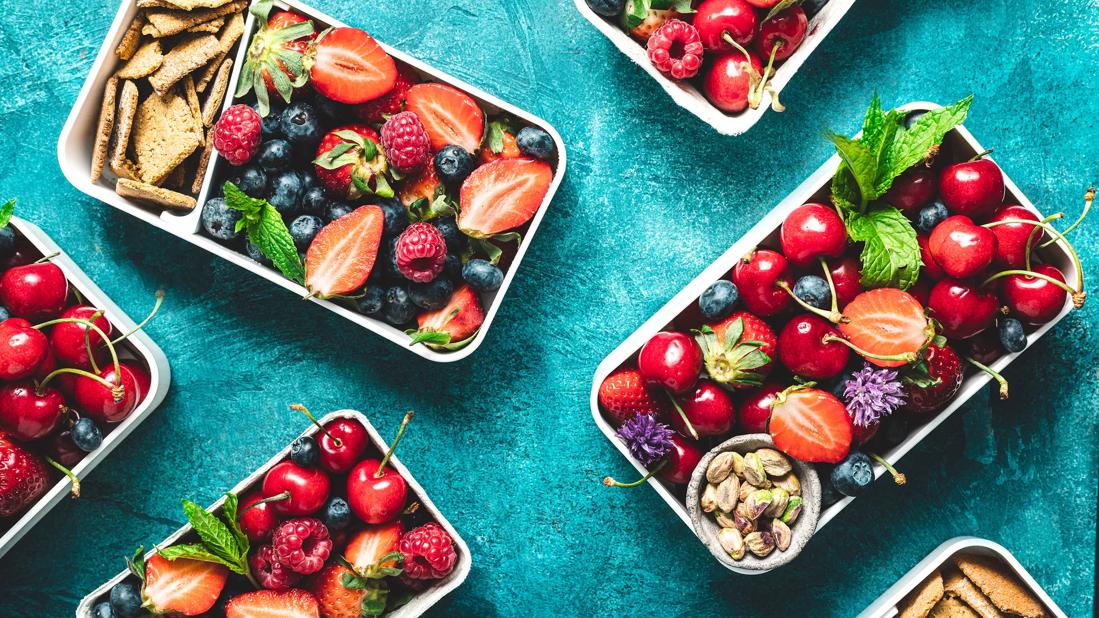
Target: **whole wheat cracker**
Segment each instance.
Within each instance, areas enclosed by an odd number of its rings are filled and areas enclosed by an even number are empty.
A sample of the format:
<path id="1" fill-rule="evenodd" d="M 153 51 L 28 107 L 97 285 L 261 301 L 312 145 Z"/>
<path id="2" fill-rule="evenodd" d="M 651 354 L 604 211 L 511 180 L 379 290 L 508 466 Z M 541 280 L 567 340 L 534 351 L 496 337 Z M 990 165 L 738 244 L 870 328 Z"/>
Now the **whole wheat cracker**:
<path id="1" fill-rule="evenodd" d="M 179 191 L 183 186 L 185 177 L 187 173 L 187 168 L 186 160 L 170 172 L 161 184 L 162 187 L 176 191 Z"/>
<path id="2" fill-rule="evenodd" d="M 188 75 L 182 82 L 181 86 L 188 106 L 194 118 L 201 122 L 202 116 L 201 108 L 199 99 L 192 76 Z"/>
<path id="3" fill-rule="evenodd" d="M 127 79 L 123 84 L 119 95 L 115 127 L 111 149 L 110 166 L 112 171 L 121 178 L 138 178 L 136 168 L 128 159 L 128 150 L 133 129 L 133 123 L 138 106 L 139 93 L 136 83 Z"/>
<path id="4" fill-rule="evenodd" d="M 967 578 L 957 569 L 952 566 L 943 570 L 944 589 L 946 593 L 961 600 L 983 618 L 1003 618 L 1003 615 L 987 597 Z"/>
<path id="5" fill-rule="evenodd" d="M 958 555 L 953 558 L 954 563 L 968 579 L 972 582 L 1003 612 L 1029 618 L 1044 618 L 1048 615 L 1043 605 L 1002 562 L 997 559 L 974 555 Z"/>
<path id="6" fill-rule="evenodd" d="M 931 610 L 944 597 L 944 589 L 943 580 L 939 571 L 934 571 L 901 601 L 898 605 L 898 618 L 926 618 Z"/>
<path id="7" fill-rule="evenodd" d="M 137 50 L 140 44 L 142 33 L 142 29 L 146 23 L 143 12 L 138 12 L 131 21 L 123 35 L 115 51 L 116 56 L 121 60 L 129 60 Z"/>
<path id="8" fill-rule="evenodd" d="M 202 8 L 217 8 L 230 2 L 233 0 L 138 0 L 137 6 L 141 8 L 159 8 L 176 9 L 186 11 Z"/>
<path id="9" fill-rule="evenodd" d="M 139 79 L 151 75 L 161 67 L 165 59 L 159 39 L 151 39 L 140 46 L 128 61 L 117 71 L 117 75 L 123 79 Z"/>
<path id="10" fill-rule="evenodd" d="M 157 38 L 175 35 L 197 25 L 225 15 L 238 12 L 245 8 L 248 4 L 248 0 L 237 0 L 215 8 L 207 9 L 198 9 L 191 11 L 184 11 L 172 9 L 147 9 L 146 14 L 147 24 L 143 27 L 142 32 L 147 35 Z"/>
<path id="11" fill-rule="evenodd" d="M 193 116 L 183 96 L 173 91 L 162 96 L 155 93 L 149 95 L 138 107 L 133 138 L 133 149 L 138 170 L 143 181 L 150 184 L 160 184 L 166 176 L 196 150 L 203 140 L 201 122 Z"/>
<path id="12" fill-rule="evenodd" d="M 173 209 L 189 211 L 194 209 L 197 204 L 193 197 L 150 184 L 123 178 L 119 180 L 115 187 L 116 193 L 124 197 L 151 204 L 162 206 Z"/>
<path id="13" fill-rule="evenodd" d="M 206 34 L 190 36 L 178 44 L 164 56 L 163 62 L 157 70 L 147 79 L 157 93 L 163 95 L 181 79 L 210 61 L 218 52 L 217 40 L 214 36 Z"/>
<path id="14" fill-rule="evenodd" d="M 92 183 L 96 183 L 100 178 L 106 162 L 110 139 L 113 132 L 117 101 L 118 83 L 120 79 L 116 76 L 112 76 L 108 79 L 104 92 L 97 127 L 97 131 L 94 145 L 90 178 Z"/>
<path id="15" fill-rule="evenodd" d="M 931 611 L 928 618 L 980 618 L 980 616 L 967 605 L 955 597 L 948 596 L 939 601 Z"/>
<path id="16" fill-rule="evenodd" d="M 229 17 L 218 37 L 219 53 L 206 67 L 196 82 L 197 92 L 203 92 L 233 47 L 242 35 L 244 31 L 244 18 L 242 14 L 238 13 Z"/>
<path id="17" fill-rule="evenodd" d="M 202 111 L 202 121 L 204 126 L 208 127 L 212 126 L 222 105 L 227 89 L 232 70 L 233 60 L 228 58 L 222 64 L 218 71 L 209 94 L 203 104 Z"/>
<path id="18" fill-rule="evenodd" d="M 196 195 L 200 192 L 208 167 L 209 161 L 213 154 L 214 149 L 213 139 L 208 130 L 204 147 L 199 157 L 195 171 L 195 175 L 191 187 L 191 193 Z"/>
<path id="19" fill-rule="evenodd" d="M 194 26 L 184 31 L 186 33 L 200 33 L 217 34 L 225 22 L 225 17 L 220 17 Z"/>

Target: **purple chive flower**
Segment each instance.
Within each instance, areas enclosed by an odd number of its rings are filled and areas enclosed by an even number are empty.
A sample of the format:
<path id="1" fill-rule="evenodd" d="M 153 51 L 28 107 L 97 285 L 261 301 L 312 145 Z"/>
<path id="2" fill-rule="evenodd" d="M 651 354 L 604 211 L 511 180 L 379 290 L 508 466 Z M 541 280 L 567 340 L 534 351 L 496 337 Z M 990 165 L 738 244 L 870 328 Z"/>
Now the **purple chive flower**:
<path id="1" fill-rule="evenodd" d="M 880 420 L 896 411 L 905 402 L 905 393 L 897 371 L 876 367 L 868 363 L 862 369 L 854 373 L 845 381 L 843 394 L 846 405 L 853 417 L 853 423 L 860 428 L 869 428 L 877 424 Z"/>
<path id="2" fill-rule="evenodd" d="M 618 429 L 617 433 L 626 443 L 632 455 L 646 466 L 650 466 L 669 452 L 672 446 L 671 438 L 674 432 L 668 426 L 657 421 L 655 415 L 651 414 L 638 414 L 628 420 Z"/>

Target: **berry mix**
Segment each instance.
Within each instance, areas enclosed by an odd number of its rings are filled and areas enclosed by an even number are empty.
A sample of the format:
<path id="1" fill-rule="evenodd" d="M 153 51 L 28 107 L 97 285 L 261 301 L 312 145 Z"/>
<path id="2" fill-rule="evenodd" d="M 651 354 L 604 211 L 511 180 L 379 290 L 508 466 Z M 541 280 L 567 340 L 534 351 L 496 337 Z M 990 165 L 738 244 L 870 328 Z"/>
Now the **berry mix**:
<path id="1" fill-rule="evenodd" d="M 1048 223 L 1063 214 L 1043 218 L 1011 200 L 1000 168 L 983 153 L 969 159 L 949 132 L 966 118 L 971 98 L 931 112 L 884 111 L 875 96 L 858 139 L 831 135 L 842 160 L 829 186 L 788 213 L 779 230 L 747 255 L 598 386 L 599 409 L 635 458 L 658 479 L 682 490 L 707 449 L 735 434 L 769 433 L 776 448 L 787 456 L 817 465 L 823 479 L 823 507 L 864 492 L 874 480 L 874 461 L 885 467 L 901 485 L 905 478 L 876 453 L 889 451 L 956 398 L 967 372 L 988 372 L 1000 383 L 1000 397 L 1007 398 L 1007 382 L 988 366 L 1001 356 L 1025 349 L 1028 333 L 1058 317 L 1067 304 L 1079 309 L 1085 300 L 1079 260 L 1063 233 Z M 1053 243 L 1067 256 L 1077 283 L 1072 287 L 1045 247 Z M 1088 189 L 1084 212 L 1066 232 L 1080 224 L 1094 199 L 1094 189 Z"/>
<path id="2" fill-rule="evenodd" d="M 128 575 L 94 604 L 93 616 L 123 618 L 164 614 L 176 616 L 222 615 L 232 618 L 279 616 L 290 618 L 353 618 L 385 615 L 451 575 L 458 561 L 457 546 L 450 534 L 423 509 L 401 475 L 388 463 L 412 416 L 411 411 L 402 422 L 393 443 L 385 453 L 375 452 L 367 428 L 354 417 L 339 417 L 322 424 L 298 403 L 290 408 L 303 412 L 317 426 L 291 443 L 288 456 L 270 467 L 250 488 L 227 494 L 220 509 L 210 513 L 186 499 L 182 506 L 192 529 L 179 539 L 163 546 L 145 560 L 142 546 L 127 561 Z"/>
<path id="3" fill-rule="evenodd" d="M 500 288 L 523 232 L 541 206 L 553 180 L 558 154 L 554 139 L 542 128 L 523 125 L 517 118 L 485 108 L 467 93 L 447 84 L 424 81 L 414 68 L 394 59 L 365 31 L 346 27 L 324 29 L 306 16 L 259 3 L 252 8 L 261 26 L 252 38 L 233 105 L 225 110 L 212 129 L 213 146 L 228 165 L 219 165 L 212 195 L 202 207 L 202 231 L 306 287 L 312 297 L 332 299 L 409 333 L 411 344 L 422 343 L 439 350 L 460 348 L 474 337 L 484 321 L 484 301 Z"/>

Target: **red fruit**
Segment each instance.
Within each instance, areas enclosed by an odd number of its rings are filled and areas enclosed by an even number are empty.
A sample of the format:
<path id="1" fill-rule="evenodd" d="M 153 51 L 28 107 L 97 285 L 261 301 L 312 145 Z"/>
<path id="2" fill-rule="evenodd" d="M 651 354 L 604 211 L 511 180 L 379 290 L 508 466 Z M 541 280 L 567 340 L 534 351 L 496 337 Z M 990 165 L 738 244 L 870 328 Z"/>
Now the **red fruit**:
<path id="1" fill-rule="evenodd" d="M 8 383 L 0 386 L 0 429 L 14 439 L 25 442 L 46 437 L 52 433 L 60 424 L 66 409 L 64 396 L 57 389 L 46 387 L 38 387 L 31 381 Z"/>
<path id="2" fill-rule="evenodd" d="M 377 99 L 355 106 L 353 110 L 354 115 L 361 121 L 368 124 L 374 125 L 383 123 L 387 117 L 392 116 L 402 111 L 405 105 L 407 94 L 412 85 L 418 81 L 418 76 L 410 66 L 399 66 L 397 78 L 393 89 L 387 94 Z"/>
<path id="3" fill-rule="evenodd" d="M 736 416 L 736 411 L 731 398 L 727 392 L 712 381 L 702 380 L 696 386 L 693 391 L 676 398 L 680 408 L 695 431 L 700 436 L 718 436 L 726 434 L 731 430 Z M 689 430 L 684 423 L 681 415 L 677 412 L 669 415 L 671 426 L 684 435 L 690 435 Z"/>
<path id="4" fill-rule="evenodd" d="M 672 9 L 659 9 L 649 8 L 642 22 L 634 28 L 629 30 L 629 34 L 636 40 L 643 44 L 654 34 L 656 30 L 670 20 L 684 15 Z"/>
<path id="5" fill-rule="evenodd" d="M 748 97 L 752 79 L 752 69 L 758 74 L 762 74 L 763 68 L 758 58 L 750 52 L 747 59 L 739 51 L 719 56 L 711 62 L 705 73 L 702 87 L 707 99 L 717 108 L 728 113 L 738 113 L 744 111 L 749 105 Z"/>
<path id="6" fill-rule="evenodd" d="M 806 462 L 837 463 L 843 460 L 849 453 L 854 434 L 852 422 L 843 404 L 832 394 L 816 388 L 804 388 L 778 395 L 773 405 L 769 426 L 769 431 L 777 448 L 792 457 Z"/>
<path id="7" fill-rule="evenodd" d="M 245 497 L 240 501 L 238 522 L 242 530 L 249 539 L 254 542 L 260 542 L 269 538 L 278 524 L 278 519 L 272 506 L 269 502 L 251 506 L 264 498 L 262 493 L 256 492 Z"/>
<path id="8" fill-rule="evenodd" d="M 120 360 L 120 365 L 130 371 L 137 387 L 136 397 L 139 403 L 148 395 L 151 389 L 151 378 L 145 366 L 134 360 Z"/>
<path id="9" fill-rule="evenodd" d="M 406 109 L 417 114 L 430 139 L 433 151 L 437 151 L 449 144 L 458 145 L 470 153 L 475 153 L 480 148 L 484 132 L 485 118 L 483 112 L 475 100 L 465 93 L 449 85 L 438 83 L 425 83 L 412 86 L 407 93 L 406 102 Z"/>
<path id="10" fill-rule="evenodd" d="M 264 497 L 273 497 L 288 493 L 287 499 L 269 503 L 275 511 L 284 515 L 297 516 L 309 515 L 319 510 L 329 498 L 330 482 L 326 473 L 318 468 L 306 468 L 298 466 L 290 461 L 283 461 L 272 467 L 264 477 L 261 492 Z"/>
<path id="11" fill-rule="evenodd" d="M 1040 229 L 1032 235 L 1036 226 L 1025 223 L 1006 223 L 989 228 L 996 238 L 995 263 L 1007 269 L 1019 269 L 1024 268 L 1027 254 L 1045 239 L 1045 231 Z M 1038 216 L 1028 209 L 1019 205 L 1006 205 L 999 209 L 990 220 L 990 223 L 1010 220 L 1017 221 L 1039 221 Z"/>
<path id="12" fill-rule="evenodd" d="M 323 227 L 309 246 L 305 257 L 306 285 L 312 295 L 322 298 L 329 298 L 354 292 L 362 287 L 373 269 L 381 241 L 384 224 L 384 214 L 377 205 L 365 205 Z"/>
<path id="13" fill-rule="evenodd" d="M 923 235 L 917 235 L 917 240 L 921 251 L 922 273 L 933 280 L 938 280 L 944 277 L 945 273 L 935 260 L 931 252 L 928 237 Z"/>
<path id="14" fill-rule="evenodd" d="M 947 275 L 956 278 L 964 278 L 973 276 L 983 271 L 990 265 L 997 250 L 996 237 L 990 229 L 975 225 L 969 217 L 962 215 L 955 215 L 944 220 L 932 230 L 927 245 L 934 260 Z"/>
<path id="15" fill-rule="evenodd" d="M 480 154 L 480 158 L 481 164 L 485 164 L 501 158 L 519 158 L 523 156 L 517 144 L 515 136 L 510 132 L 506 130 L 501 130 L 501 146 L 499 152 L 494 152 L 492 147 L 483 148 Z"/>
<path id="16" fill-rule="evenodd" d="M 317 442 L 320 450 L 319 463 L 322 468 L 333 474 L 341 474 L 350 470 L 353 466 L 365 453 L 369 441 L 369 437 L 366 430 L 361 423 L 350 419 L 337 419 L 325 425 L 325 431 L 317 434 Z"/>
<path id="17" fill-rule="evenodd" d="M 68 283 L 62 270 L 50 261 L 9 268 L 0 278 L 0 302 L 13 316 L 36 322 L 56 318 L 66 307 L 68 295 Z"/>
<path id="18" fill-rule="evenodd" d="M 110 385 L 110 389 L 106 384 L 82 375 L 77 376 L 73 384 L 72 403 L 83 413 L 101 423 L 118 423 L 127 418 L 138 406 L 142 394 L 136 377 L 128 365 L 119 364 L 119 374 L 115 373 L 113 364 L 107 365 L 97 374 Z M 121 400 L 116 400 L 117 386 L 121 386 Z"/>
<path id="19" fill-rule="evenodd" d="M 423 283 L 433 281 L 442 270 L 447 252 L 446 240 L 436 226 L 426 222 L 418 222 L 411 225 L 401 232 L 395 247 L 395 256 L 398 269 L 405 278 L 414 282 Z"/>
<path id="20" fill-rule="evenodd" d="M 767 249 L 757 249 L 737 263 L 733 270 L 732 279 L 739 289 L 742 301 L 749 312 L 764 317 L 775 315 L 788 307 L 792 301 L 790 295 L 776 285 L 781 281 L 792 288 L 793 282 L 786 258 L 774 251 Z"/>
<path id="21" fill-rule="evenodd" d="M 146 562 L 146 580 L 143 592 L 147 608 L 156 613 L 189 616 L 197 616 L 203 614 L 211 609 L 223 590 L 229 572 L 227 568 L 220 564 L 184 558 L 169 561 L 159 554 L 153 554 Z"/>
<path id="22" fill-rule="evenodd" d="M 362 609 L 362 603 L 367 593 L 366 589 L 348 588 L 343 585 L 344 580 L 353 581 L 357 577 L 357 573 L 334 561 L 314 577 L 310 586 L 310 590 L 317 600 L 320 611 L 320 615 L 324 618 L 361 618 L 363 614 Z"/>
<path id="23" fill-rule="evenodd" d="M 647 384 L 663 387 L 674 393 L 684 393 L 693 387 L 697 381 L 703 365 L 703 353 L 693 338 L 685 333 L 670 331 L 663 331 L 653 336 L 641 349 L 638 358 L 638 371 Z"/>
<path id="24" fill-rule="evenodd" d="M 991 159 L 982 158 L 972 161 L 962 162 L 946 167 L 940 176 L 939 189 L 941 198 L 950 211 L 956 214 L 967 216 L 975 220 L 983 220 L 992 214 L 1003 201 L 1005 194 L 1005 186 L 1002 171 Z"/>
<path id="25" fill-rule="evenodd" d="M 767 383 L 759 387 L 746 392 L 739 402 L 739 428 L 745 433 L 766 433 L 772 405 L 777 395 L 786 388 L 778 383 Z"/>
<path id="26" fill-rule="evenodd" d="M 393 191 L 385 178 L 388 162 L 379 145 L 379 138 L 372 128 L 357 123 L 335 128 L 326 134 L 319 144 L 313 164 L 318 180 L 335 197 L 352 201 L 356 201 L 375 194 L 385 198 Z"/>
<path id="27" fill-rule="evenodd" d="M 47 489 L 48 478 L 46 465 L 39 456 L 15 444 L 4 434 L 0 432 L 0 517 L 9 517 L 17 514 L 35 502 Z"/>
<path id="28" fill-rule="evenodd" d="M 772 18 L 761 23 L 757 40 L 757 51 L 762 57 L 769 58 L 773 52 L 776 63 L 786 59 L 795 53 L 805 39 L 808 28 L 808 19 L 803 9 L 797 5 L 780 12 Z"/>
<path id="29" fill-rule="evenodd" d="M 394 88 L 398 74 L 395 62 L 370 35 L 357 28 L 342 27 L 330 30 L 315 43 L 315 58 L 310 70 L 310 80 L 314 89 L 320 94 L 334 101 L 350 104 L 364 103 L 386 95 Z"/>
<path id="30" fill-rule="evenodd" d="M 46 358 L 39 365 L 32 375 L 33 379 L 38 382 L 43 380 L 58 367 L 52 349 L 47 348 Z M 76 377 L 72 374 L 60 374 L 53 379 L 59 381 L 57 388 L 65 392 L 61 387 L 59 378 L 65 375 Z"/>
<path id="31" fill-rule="evenodd" d="M 845 226 L 836 211 L 822 204 L 808 203 L 794 209 L 783 222 L 780 231 L 780 240 L 782 251 L 789 263 L 797 267 L 806 267 L 821 257 L 840 257 L 845 249 L 847 236 Z"/>
<path id="32" fill-rule="evenodd" d="M 674 79 L 681 80 L 693 77 L 701 67 L 704 53 L 704 48 L 698 32 L 692 25 L 678 19 L 670 19 L 658 28 L 647 41 L 647 51 L 649 59 L 658 70 L 669 75 Z"/>
<path id="33" fill-rule="evenodd" d="M 826 336 L 839 337 L 839 333 L 827 320 L 811 314 L 803 314 L 791 319 L 780 332 L 778 340 L 778 356 L 783 365 L 794 374 L 813 380 L 825 380 L 841 374 L 849 361 L 850 349 L 840 342 L 824 340 Z"/>
<path id="34" fill-rule="evenodd" d="M 747 312 L 736 312 L 720 322 L 709 326 L 712 333 L 704 332 L 698 339 L 709 378 L 726 387 L 739 388 L 758 386 L 771 370 L 777 341 L 773 330 L 759 318 Z"/>
<path id="35" fill-rule="evenodd" d="M 1068 295 L 1066 291 L 1048 280 L 1027 275 L 1013 274 L 1004 277 L 1000 282 L 1000 296 L 1013 315 L 1025 323 L 1032 325 L 1041 325 L 1053 320 L 1064 308 Z M 1065 277 L 1056 267 L 1048 264 L 1032 266 L 1032 271 L 1065 283 Z"/>
<path id="36" fill-rule="evenodd" d="M 838 306 L 841 312 L 845 306 L 859 294 L 864 291 L 861 285 L 861 262 L 856 256 L 844 256 L 837 259 L 833 258 L 827 261 L 835 291 Z"/>
<path id="37" fill-rule="evenodd" d="M 264 545 L 253 551 L 248 561 L 252 572 L 263 588 L 271 590 L 284 590 L 296 585 L 301 578 L 300 574 L 295 572 L 278 561 L 275 556 L 273 547 L 269 545 Z"/>
<path id="38" fill-rule="evenodd" d="M 895 179 L 890 188 L 881 198 L 885 202 L 897 208 L 910 217 L 916 215 L 932 198 L 936 192 L 937 175 L 934 170 L 922 165 L 917 165 L 907 170 Z"/>
<path id="39" fill-rule="evenodd" d="M 892 288 L 879 288 L 862 293 L 846 306 L 843 313 L 849 320 L 838 325 L 839 331 L 847 340 L 866 354 L 886 357 L 913 356 L 926 345 L 929 335 L 928 320 L 921 303 L 908 293 Z M 910 361 L 905 359 L 889 360 L 865 356 L 868 362 L 881 367 L 899 367 Z"/>
<path id="40" fill-rule="evenodd" d="M 930 296 L 931 284 L 928 277 L 921 277 L 912 287 L 907 290 L 922 306 L 926 307 Z"/>
<path id="41" fill-rule="evenodd" d="M 272 536 L 273 555 L 278 562 L 296 573 L 305 574 L 315 573 L 323 567 L 331 552 L 333 544 L 326 526 L 319 520 L 312 518 L 299 518 L 286 521 L 277 527 Z"/>
<path id="42" fill-rule="evenodd" d="M 463 346 L 475 336 L 485 319 L 484 311 L 476 292 L 467 284 L 464 284 L 454 292 L 446 306 L 437 311 L 420 313 L 417 317 L 418 329 L 413 335 L 412 343 L 423 342 L 430 346 L 448 346 L 452 349 Z"/>
<path id="43" fill-rule="evenodd" d="M 512 159 L 500 159 L 478 167 L 464 181 L 460 190 L 460 209 L 457 220 L 460 229 L 469 236 L 482 238 L 516 229 L 527 223 L 540 208 L 553 179 L 553 171 L 550 165 L 543 161 L 524 157 Z"/>
<path id="44" fill-rule="evenodd" d="M 1005 353 L 1003 346 L 995 329 L 988 329 L 962 342 L 967 355 L 980 363 L 987 365 L 991 365 Z"/>
<path id="45" fill-rule="evenodd" d="M 212 137 L 215 149 L 233 166 L 245 165 L 255 155 L 259 148 L 261 141 L 262 118 L 251 106 L 243 104 L 236 104 L 224 111 L 212 129 Z"/>
<path id="46" fill-rule="evenodd" d="M 963 381 L 963 373 L 960 359 L 953 349 L 948 346 L 941 347 L 931 344 L 924 353 L 929 375 L 940 380 L 937 385 L 925 387 L 919 387 L 908 383 L 904 384 L 906 395 L 905 409 L 913 412 L 924 413 L 935 411 L 954 398 L 960 389 Z"/>
<path id="47" fill-rule="evenodd" d="M 929 313 L 942 326 L 942 334 L 951 339 L 966 339 L 992 326 L 1000 305 L 995 295 L 973 284 L 953 279 L 944 279 L 933 285 L 927 304 Z"/>
<path id="48" fill-rule="evenodd" d="M 403 529 L 403 525 L 399 520 L 386 524 L 367 526 L 357 534 L 348 544 L 344 552 L 344 557 L 351 566 L 357 571 L 362 572 L 383 567 L 396 567 L 395 559 L 382 560 L 388 555 L 399 550 Z"/>
<path id="49" fill-rule="evenodd" d="M 418 200 L 423 199 L 431 202 L 445 191 L 437 176 L 434 165 L 425 165 L 419 172 L 407 178 L 399 188 L 399 197 L 404 206 L 409 206 Z"/>
<path id="50" fill-rule="evenodd" d="M 660 417 L 669 407 L 658 393 L 651 387 L 646 385 L 639 372 L 634 368 L 617 370 L 606 377 L 600 385 L 597 398 L 606 418 L 616 428 L 637 414 L 653 414 Z"/>
<path id="51" fill-rule="evenodd" d="M 225 606 L 226 618 L 320 618 L 320 607 L 316 598 L 308 592 L 298 589 L 281 591 L 267 590 L 245 593 L 232 598 Z"/>
<path id="52" fill-rule="evenodd" d="M 401 579 L 413 586 L 444 578 L 452 572 L 457 561 L 457 556 L 451 537 L 442 526 L 434 522 L 429 522 L 404 534 L 400 539 L 399 550 L 404 556 L 404 564 Z"/>
<path id="53" fill-rule="evenodd" d="M 59 463 L 63 466 L 70 469 L 82 460 L 86 453 L 75 445 L 71 437 L 71 431 L 66 430 L 55 433 L 50 437 L 45 446 L 45 454 Z"/>
<path id="54" fill-rule="evenodd" d="M 302 60 L 311 40 L 317 35 L 307 27 L 299 27 L 286 31 L 290 27 L 310 21 L 302 15 L 288 11 L 272 11 L 265 26 L 255 34 L 249 47 L 245 72 L 240 79 L 249 84 L 254 84 L 257 74 L 263 79 L 270 94 L 280 93 L 272 77 L 273 73 L 280 72 L 285 75 L 281 95 L 288 97 L 293 93 L 295 82 L 299 85 L 304 79 L 304 70 L 301 66 Z M 299 67 L 294 74 L 288 67 Z"/>
<path id="55" fill-rule="evenodd" d="M 74 322 L 63 322 L 53 326 L 49 335 L 50 346 L 56 362 L 64 366 L 90 370 L 91 366 L 88 350 L 89 344 L 93 353 L 97 352 L 96 361 L 105 360 L 102 351 L 106 344 L 97 331 L 89 329 L 85 324 Z M 95 314 L 100 313 L 93 323 L 109 337 L 113 333 L 112 325 L 98 308 L 84 305 L 73 305 L 60 314 L 62 319 L 77 319 L 91 321 Z"/>
<path id="56" fill-rule="evenodd" d="M 741 46 L 749 45 L 755 36 L 757 24 L 756 12 L 743 0 L 705 0 L 698 6 L 692 22 L 698 33 L 701 41 L 706 50 L 720 52 L 728 52 L 736 49 L 723 38 L 728 35 Z"/>
<path id="57" fill-rule="evenodd" d="M 772 8 L 782 0 L 745 0 L 754 7 L 764 9 L 768 9 Z"/>
<path id="58" fill-rule="evenodd" d="M 683 485 L 689 482 L 694 470 L 702 458 L 703 453 L 694 442 L 689 441 L 678 434 L 673 434 L 671 438 L 671 449 L 665 457 L 666 463 L 655 476 L 669 483 Z"/>
<path id="59" fill-rule="evenodd" d="M 431 151 L 428 135 L 418 117 L 414 112 L 401 112 L 389 118 L 382 127 L 381 134 L 381 145 L 390 164 L 398 171 L 402 173 L 410 173 L 421 167 L 429 160 Z"/>
<path id="60" fill-rule="evenodd" d="M 11 318 L 0 322 L 0 379 L 7 381 L 19 380 L 33 375 L 49 355 L 49 343 L 47 337 L 40 331 L 31 327 L 28 321 L 18 318 Z"/>
<path id="61" fill-rule="evenodd" d="M 353 513 L 367 524 L 380 524 L 390 522 L 398 518 L 405 507 L 407 495 L 407 483 L 398 472 L 387 466 L 381 467 L 382 461 L 375 459 L 368 459 L 359 463 L 352 469 L 347 481 L 347 496 L 349 505 Z"/>

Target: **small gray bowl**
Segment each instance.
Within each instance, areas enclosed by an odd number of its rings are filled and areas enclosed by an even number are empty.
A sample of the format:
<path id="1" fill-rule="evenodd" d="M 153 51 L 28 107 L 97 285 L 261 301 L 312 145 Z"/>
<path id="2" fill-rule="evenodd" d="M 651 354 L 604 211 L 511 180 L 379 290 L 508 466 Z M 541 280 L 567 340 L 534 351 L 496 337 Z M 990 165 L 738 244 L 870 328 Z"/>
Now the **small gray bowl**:
<path id="1" fill-rule="evenodd" d="M 711 461 L 717 454 L 728 451 L 735 451 L 744 454 L 763 448 L 775 448 L 770 435 L 761 433 L 736 436 L 722 443 L 704 455 L 693 472 L 686 494 L 686 507 L 696 534 L 714 557 L 725 567 L 736 572 L 748 574 L 757 574 L 771 570 L 792 561 L 801 551 L 815 532 L 821 505 L 821 487 L 819 477 L 814 467 L 810 464 L 788 457 L 801 484 L 801 496 L 803 500 L 803 509 L 796 522 L 791 528 L 792 536 L 790 547 L 785 551 L 774 550 L 766 557 L 760 558 L 748 551 L 740 561 L 731 559 L 715 538 L 720 528 L 713 518 L 702 510 L 698 500 L 706 483 L 705 473 Z"/>

